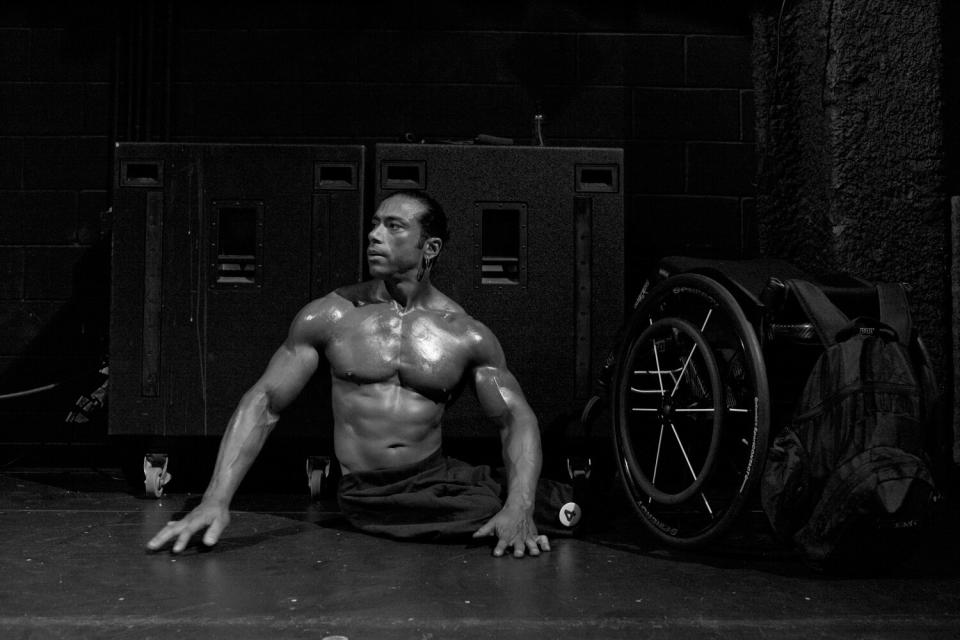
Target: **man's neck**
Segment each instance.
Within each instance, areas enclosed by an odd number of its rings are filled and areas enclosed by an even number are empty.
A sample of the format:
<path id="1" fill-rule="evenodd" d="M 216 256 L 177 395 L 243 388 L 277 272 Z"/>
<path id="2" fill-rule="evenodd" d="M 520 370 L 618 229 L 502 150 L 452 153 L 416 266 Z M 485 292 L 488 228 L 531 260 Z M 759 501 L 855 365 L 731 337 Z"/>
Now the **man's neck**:
<path id="1" fill-rule="evenodd" d="M 424 275 L 423 279 L 419 281 L 407 279 L 382 280 L 382 289 L 386 296 L 396 303 L 400 311 L 408 311 L 418 307 L 426 307 L 432 292 L 432 286 L 429 279 L 429 275 Z"/>

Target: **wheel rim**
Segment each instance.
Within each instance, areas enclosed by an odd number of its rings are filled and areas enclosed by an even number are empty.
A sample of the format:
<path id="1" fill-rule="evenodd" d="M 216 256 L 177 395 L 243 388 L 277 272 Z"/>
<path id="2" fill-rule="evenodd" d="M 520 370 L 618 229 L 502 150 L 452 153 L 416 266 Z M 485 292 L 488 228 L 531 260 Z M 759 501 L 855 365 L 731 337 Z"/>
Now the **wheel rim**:
<path id="1" fill-rule="evenodd" d="M 624 402 L 620 436 L 630 472 L 631 479 L 650 500 L 663 504 L 679 504 L 697 494 L 712 469 L 720 439 L 724 414 L 723 391 L 715 358 L 700 332 L 690 323 L 677 318 L 664 318 L 652 323 L 630 346 L 620 392 Z M 661 474 L 675 463 L 680 467 L 679 473 Z"/>
<path id="2" fill-rule="evenodd" d="M 658 537 L 674 546 L 697 546 L 725 532 L 742 507 L 763 468 L 769 429 L 769 390 L 760 345 L 752 326 L 731 294 L 714 280 L 698 274 L 683 274 L 667 279 L 649 292 L 634 312 L 617 366 L 614 389 L 614 444 L 624 486 L 643 524 Z M 649 468 L 632 427 L 630 388 L 631 362 L 636 356 L 636 349 L 644 346 L 642 336 L 652 326 L 680 327 L 685 334 L 692 332 L 705 340 L 719 374 L 720 391 L 712 396 L 721 403 L 719 429 L 711 429 L 711 445 L 700 444 L 701 460 L 713 449 L 711 462 L 700 466 L 708 472 L 698 474 L 698 485 L 689 484 L 689 468 L 674 469 L 673 473 L 687 478 L 689 491 L 674 490 L 656 493 L 658 483 L 646 487 L 642 479 L 650 479 Z M 705 359 L 699 376 L 709 381 L 712 368 Z M 709 389 L 716 390 L 711 380 Z"/>

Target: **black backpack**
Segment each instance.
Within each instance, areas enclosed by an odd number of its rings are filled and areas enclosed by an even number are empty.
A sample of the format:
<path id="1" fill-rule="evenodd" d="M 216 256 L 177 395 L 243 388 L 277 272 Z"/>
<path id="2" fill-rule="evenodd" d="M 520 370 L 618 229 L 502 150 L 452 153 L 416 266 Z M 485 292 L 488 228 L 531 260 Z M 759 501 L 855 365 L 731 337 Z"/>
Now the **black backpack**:
<path id="1" fill-rule="evenodd" d="M 793 279 L 786 284 L 815 328 L 824 349 L 811 371 L 791 419 L 771 445 L 761 484 L 761 503 L 777 534 L 795 544 L 811 564 L 820 568 L 885 565 L 918 551 L 936 524 L 945 505 L 931 469 L 930 451 L 935 448 L 937 385 L 928 361 L 909 346 L 915 339 L 904 287 L 890 284 L 877 285 L 880 317 L 848 319 L 816 285 Z"/>

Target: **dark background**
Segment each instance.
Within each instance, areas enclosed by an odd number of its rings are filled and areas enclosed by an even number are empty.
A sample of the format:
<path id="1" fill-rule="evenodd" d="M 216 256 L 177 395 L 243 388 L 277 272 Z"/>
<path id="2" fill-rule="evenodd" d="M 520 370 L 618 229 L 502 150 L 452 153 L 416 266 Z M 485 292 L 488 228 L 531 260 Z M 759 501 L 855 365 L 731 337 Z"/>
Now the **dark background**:
<path id="1" fill-rule="evenodd" d="M 523 2 L 173 3 L 82 4 L 42 0 L 6 3 L 0 10 L 0 395 L 58 382 L 64 383 L 48 392 L 0 401 L 0 444 L 98 443 L 106 436 L 103 423 L 68 424 L 63 421 L 78 393 L 89 391 L 107 346 L 112 148 L 116 141 L 374 143 L 412 139 L 465 140 L 483 133 L 531 142 L 533 113 L 544 113 L 546 144 L 624 147 L 626 296 L 631 299 L 658 256 L 679 253 L 733 258 L 763 254 L 756 230 L 755 28 L 757 15 L 775 22 L 780 2 L 641 1 L 620 3 L 528 0 Z M 953 116 L 959 96 L 957 47 L 948 36 L 942 40 L 945 73 L 923 80 L 944 88 L 944 194 L 960 193 L 959 136 Z M 959 9 L 944 2 L 943 33 L 956 33 Z"/>

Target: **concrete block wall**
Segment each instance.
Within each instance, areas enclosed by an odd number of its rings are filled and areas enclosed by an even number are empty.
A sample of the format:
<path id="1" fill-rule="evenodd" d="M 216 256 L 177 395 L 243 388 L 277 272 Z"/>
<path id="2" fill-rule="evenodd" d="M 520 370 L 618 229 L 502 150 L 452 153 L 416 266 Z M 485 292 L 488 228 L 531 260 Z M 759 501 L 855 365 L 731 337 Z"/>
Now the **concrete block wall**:
<path id="1" fill-rule="evenodd" d="M 0 440 L 65 440 L 74 436 L 62 422 L 84 384 L 85 371 L 95 371 L 104 352 L 109 271 L 108 250 L 103 238 L 105 212 L 109 204 L 113 29 L 110 11 L 73 7 L 64 3 L 13 3 L 0 8 L 0 396 L 61 382 L 60 386 L 47 392 L 0 401 Z"/>
<path id="2" fill-rule="evenodd" d="M 147 69 L 154 102 L 139 105 L 140 138 L 176 141 L 366 143 L 403 139 L 468 140 L 483 132 L 530 143 L 533 113 L 543 112 L 547 144 L 621 146 L 626 149 L 626 289 L 631 298 L 658 256 L 676 252 L 734 257 L 753 252 L 754 146 L 749 3 L 596 3 L 528 1 L 515 3 L 422 2 L 376 3 L 149 3 L 138 9 L 44 0 L 32 3 L 13 2 L 0 9 L 0 394 L 81 375 L 96 365 L 105 345 L 112 143 L 130 136 L 128 103 L 131 74 L 146 72 L 130 65 L 129 43 L 151 38 L 155 56 Z M 0 402 L 0 418 L 48 415 L 51 426 L 60 420 L 73 387 L 54 400 Z M 150 9 L 153 21 L 141 20 Z"/>

